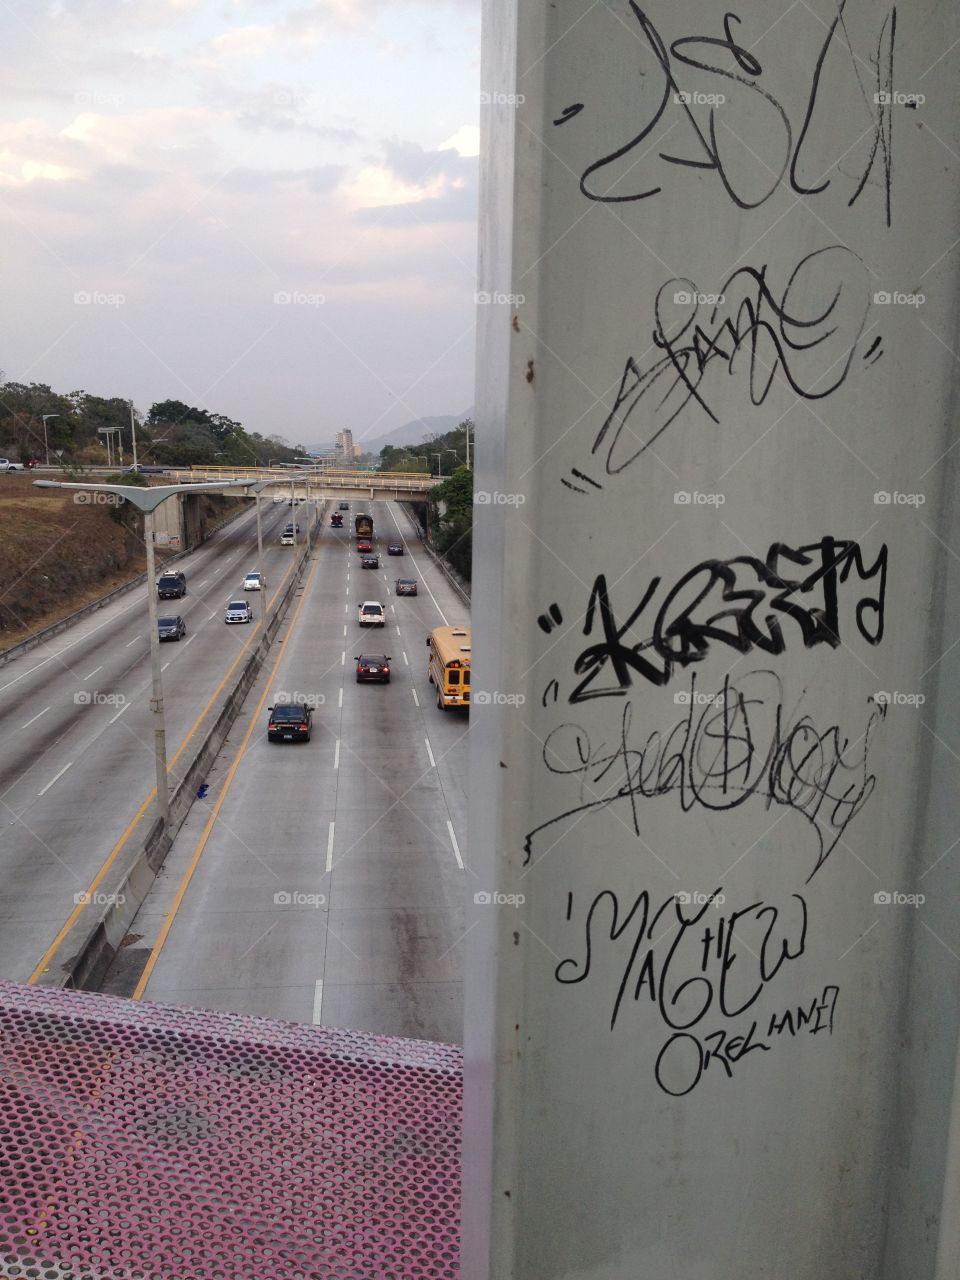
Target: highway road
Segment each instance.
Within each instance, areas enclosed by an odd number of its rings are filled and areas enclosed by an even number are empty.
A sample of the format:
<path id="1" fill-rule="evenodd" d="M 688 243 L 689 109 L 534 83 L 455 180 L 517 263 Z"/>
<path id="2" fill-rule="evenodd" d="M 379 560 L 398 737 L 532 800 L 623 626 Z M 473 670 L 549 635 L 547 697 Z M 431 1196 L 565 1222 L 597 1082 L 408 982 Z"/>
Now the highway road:
<path id="1" fill-rule="evenodd" d="M 27 981 L 107 856 L 127 834 L 154 789 L 154 772 L 147 606 L 144 588 L 129 593 L 45 644 L 0 667 L 0 867 L 4 888 L 0 904 L 0 978 Z M 242 578 L 256 563 L 256 526 L 253 501 L 249 510 L 177 564 L 187 575 L 188 595 L 176 601 L 159 602 L 160 612 L 181 613 L 188 629 L 186 638 L 162 647 L 168 754 L 171 764 L 259 630 L 254 626 L 226 626 L 222 619 L 226 599 L 240 593 Z M 294 562 L 290 548 L 279 547 L 279 530 L 289 517 L 289 507 L 262 504 L 267 599 L 272 598 Z"/>
<path id="2" fill-rule="evenodd" d="M 437 709 L 426 669 L 428 631 L 441 623 L 469 622 L 469 610 L 420 547 L 405 512 L 391 501 L 363 505 L 374 516 L 380 571 L 361 570 L 352 529 L 355 502 L 341 531 L 325 528 L 271 653 L 208 780 L 210 793 L 193 807 L 103 989 L 152 999 L 457 1043 L 462 1037 L 461 977 L 465 898 L 471 882 L 466 848 L 467 717 Z M 268 743 L 266 736 L 267 709 L 281 693 L 306 695 L 316 706 L 310 743 Z M 357 684 L 353 657 L 362 652 L 387 652 L 393 660 L 389 685 Z M 388 606 L 385 628 L 360 628 L 356 608 L 363 599 L 379 599 Z M 416 599 L 393 595 L 396 576 L 416 577 L 421 587 Z M 386 544 L 402 530 L 405 557 L 387 557 Z"/>

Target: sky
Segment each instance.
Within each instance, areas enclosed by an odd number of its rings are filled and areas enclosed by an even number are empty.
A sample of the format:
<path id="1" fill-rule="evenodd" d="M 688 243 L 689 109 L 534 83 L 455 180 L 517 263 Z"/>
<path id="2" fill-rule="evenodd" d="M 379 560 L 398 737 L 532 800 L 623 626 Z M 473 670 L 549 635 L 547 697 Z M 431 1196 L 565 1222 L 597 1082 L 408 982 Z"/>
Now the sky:
<path id="1" fill-rule="evenodd" d="M 178 399 L 239 420 L 247 428 L 315 447 L 349 426 L 360 443 L 418 417 L 460 412 L 473 403 L 479 91 L 479 0 L 6 0 L 0 8 L 5 70 L 0 82 L 0 245 L 5 285 L 0 332 L 1 379 L 131 399 L 144 414 L 155 400 Z"/>

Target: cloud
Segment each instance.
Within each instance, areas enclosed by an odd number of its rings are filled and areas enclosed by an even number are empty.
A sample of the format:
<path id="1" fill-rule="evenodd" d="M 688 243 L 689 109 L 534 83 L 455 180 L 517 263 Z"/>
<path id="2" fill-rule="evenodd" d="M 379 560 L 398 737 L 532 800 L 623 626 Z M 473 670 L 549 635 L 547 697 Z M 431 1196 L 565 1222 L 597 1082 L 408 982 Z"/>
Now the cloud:
<path id="1" fill-rule="evenodd" d="M 231 112 L 237 125 L 248 132 L 270 132 L 304 136 L 343 145 L 361 142 L 363 137 L 356 129 L 345 125 L 314 121 L 310 116 L 315 107 L 312 93 L 287 83 L 267 81 L 251 88 L 233 85 L 216 75 L 208 79 L 201 92 L 203 100 L 215 110 Z"/>
<path id="2" fill-rule="evenodd" d="M 259 55 L 277 40 L 277 30 L 274 26 L 258 25 L 249 25 L 244 27 L 236 28 L 216 37 L 210 42 L 209 47 L 215 59 L 246 57 L 253 55 Z"/>
<path id="3" fill-rule="evenodd" d="M 479 127 L 474 125 L 462 125 L 451 137 L 441 143 L 438 149 L 443 150 L 454 149 L 463 157 L 479 156 L 480 148 L 480 134 Z"/>
<path id="4" fill-rule="evenodd" d="M 242 194 L 256 194 L 280 190 L 290 191 L 301 190 L 313 195 L 326 195 L 335 189 L 346 171 L 346 166 L 330 164 L 294 170 L 278 170 L 239 168 L 230 171 L 219 184 L 226 190 Z"/>
<path id="5" fill-rule="evenodd" d="M 354 205 L 354 217 L 363 224 L 396 227 L 450 221 L 468 221 L 476 218 L 478 169 L 476 157 L 462 155 L 452 147 L 429 151 L 413 141 L 394 139 L 384 142 L 382 161 L 366 166 L 344 190 Z"/>

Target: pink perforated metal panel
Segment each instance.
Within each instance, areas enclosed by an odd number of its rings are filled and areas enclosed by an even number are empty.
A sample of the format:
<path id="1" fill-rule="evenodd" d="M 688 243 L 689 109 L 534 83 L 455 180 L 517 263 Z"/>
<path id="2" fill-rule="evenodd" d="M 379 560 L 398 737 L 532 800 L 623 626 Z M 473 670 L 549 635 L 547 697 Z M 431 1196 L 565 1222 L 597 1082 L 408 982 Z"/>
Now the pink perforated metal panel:
<path id="1" fill-rule="evenodd" d="M 0 1275 L 21 1280 L 441 1280 L 459 1276 L 459 1209 L 462 1057 L 458 1047 L 63 991 L 0 983 Z"/>

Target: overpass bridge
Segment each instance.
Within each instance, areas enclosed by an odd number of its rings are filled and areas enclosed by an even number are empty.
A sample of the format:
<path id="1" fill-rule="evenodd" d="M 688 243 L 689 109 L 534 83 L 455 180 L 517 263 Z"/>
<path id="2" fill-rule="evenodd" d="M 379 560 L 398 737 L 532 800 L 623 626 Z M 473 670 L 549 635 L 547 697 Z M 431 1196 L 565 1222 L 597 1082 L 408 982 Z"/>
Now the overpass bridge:
<path id="1" fill-rule="evenodd" d="M 379 472 L 375 471 L 317 468 L 296 469 L 255 467 L 245 468 L 216 467 L 194 467 L 187 469 L 169 469 L 159 478 L 164 482 L 195 483 L 201 481 L 248 480 L 274 483 L 279 487 L 285 484 L 308 490 L 310 496 L 375 500 L 393 497 L 409 500 L 424 499 L 433 487 L 442 482 L 444 477 L 434 477 L 428 472 Z"/>

